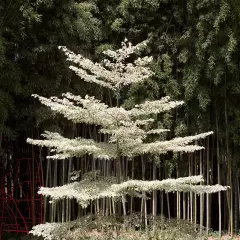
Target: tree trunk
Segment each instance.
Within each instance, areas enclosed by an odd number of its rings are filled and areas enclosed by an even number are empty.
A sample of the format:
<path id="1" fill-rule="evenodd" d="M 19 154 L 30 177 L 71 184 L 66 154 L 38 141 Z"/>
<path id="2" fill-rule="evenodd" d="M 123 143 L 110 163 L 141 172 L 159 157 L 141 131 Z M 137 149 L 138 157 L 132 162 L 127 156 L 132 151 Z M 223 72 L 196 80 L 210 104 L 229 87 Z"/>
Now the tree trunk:
<path id="1" fill-rule="evenodd" d="M 36 213 L 35 198 L 35 181 L 34 183 L 35 179 L 35 158 L 34 147 L 32 144 L 32 177 L 31 175 L 32 181 L 32 187 L 31 185 L 32 189 L 32 225 L 35 226 L 36 224 L 36 216 L 35 211 Z"/>
<path id="2" fill-rule="evenodd" d="M 238 178 L 237 173 L 238 172 L 234 171 L 234 228 L 236 236 L 238 234 L 239 224 L 239 217 L 238 212 L 239 208 L 238 195 L 238 183 L 237 185 Z"/>
<path id="3" fill-rule="evenodd" d="M 220 167 L 220 157 L 219 140 L 219 135 L 218 130 L 219 132 L 218 125 L 217 111 L 215 116 L 216 124 L 216 135 L 217 139 L 216 137 L 217 147 L 217 168 L 218 182 L 219 186 L 221 184 Z M 221 206 L 222 201 L 221 200 L 221 192 L 219 192 L 218 195 L 218 211 L 219 221 L 218 226 L 219 224 L 218 228 L 219 232 L 219 239 L 221 239 L 222 224 L 221 221 L 222 221 Z M 216 107 L 215 109 L 217 109 Z"/>
<path id="4" fill-rule="evenodd" d="M 153 218 L 154 220 L 157 214 L 157 193 L 155 189 L 153 192 L 152 206 L 152 210 Z M 157 163 L 153 162 L 153 180 L 156 180 L 156 164 Z"/>
<path id="5" fill-rule="evenodd" d="M 117 183 L 120 184 L 121 182 L 121 163 L 120 154 L 116 159 L 116 173 Z M 117 204 L 117 218 L 119 218 L 120 220 L 121 216 L 121 201 L 118 201 Z"/>
<path id="6" fill-rule="evenodd" d="M 195 230 L 197 226 L 197 195 L 195 192 L 194 197 L 194 218 Z M 194 171 L 195 175 L 198 175 L 197 168 L 197 163 L 196 152 L 194 156 L 195 156 L 195 162 L 194 169 L 195 167 Z"/>
<path id="7" fill-rule="evenodd" d="M 143 193 L 144 197 L 142 200 L 143 200 L 142 203 L 142 210 L 144 213 L 144 217 L 145 229 L 147 230 L 148 225 L 147 218 L 147 206 L 146 193 Z M 145 164 L 144 157 L 145 156 L 141 155 L 142 171 L 142 178 L 144 182 L 145 178 L 145 172 L 146 168 Z"/>
<path id="8" fill-rule="evenodd" d="M 134 168 L 135 170 L 134 165 L 135 161 L 134 163 L 134 157 L 132 160 L 132 167 L 131 171 L 132 169 L 131 178 L 134 179 Z M 133 212 L 133 204 L 134 200 L 132 196 L 131 197 L 130 207 L 130 211 L 131 215 Z"/>
<path id="9" fill-rule="evenodd" d="M 226 83 L 226 75 L 225 78 L 225 96 L 224 107 L 225 125 L 225 129 L 226 147 L 226 152 L 228 172 L 228 183 L 230 187 L 227 192 L 228 197 L 229 211 L 229 231 L 232 238 L 233 236 L 233 208 L 232 210 L 233 205 L 233 201 L 232 182 L 232 163 L 229 150 L 228 130 L 228 125 L 227 106 L 227 102 Z"/>
<path id="10" fill-rule="evenodd" d="M 203 221 L 204 213 L 204 196 L 202 192 L 200 195 L 200 234 L 202 238 Z M 203 156 L 202 158 L 203 153 L 204 152 L 200 151 L 200 175 L 203 175 Z M 202 186 L 202 183 L 201 184 Z"/>
<path id="11" fill-rule="evenodd" d="M 181 209 L 180 200 L 181 202 L 180 198 L 180 194 L 181 193 L 177 192 L 177 219 L 180 219 L 181 217 Z M 179 177 L 179 173 L 178 164 L 177 162 L 176 169 L 176 173 L 178 179 Z"/>
<path id="12" fill-rule="evenodd" d="M 192 192 L 188 193 L 190 194 L 190 220 L 192 224 L 193 222 L 194 217 L 193 214 L 193 194 Z M 193 154 L 191 154 L 190 157 L 189 166 L 190 164 L 189 169 L 189 176 L 192 176 L 193 168 L 192 170 L 193 166 L 193 163 L 192 165 L 193 161 Z"/>
<path id="13" fill-rule="evenodd" d="M 62 222 L 65 222 L 66 221 L 65 217 L 66 218 L 65 208 L 66 204 L 65 206 L 66 202 L 65 204 L 65 199 L 62 199 Z M 63 160 L 62 163 L 62 185 L 66 184 L 65 183 L 65 160 Z"/>
<path id="14" fill-rule="evenodd" d="M 210 214 L 209 209 L 209 195 L 207 192 L 206 197 L 206 206 L 207 210 L 206 208 L 207 213 L 206 218 L 206 229 L 207 235 L 208 235 L 210 223 L 209 218 Z M 206 156 L 207 164 L 206 162 L 207 168 L 207 172 L 206 176 L 207 180 L 207 185 L 209 185 L 209 136 L 207 139 L 207 150 L 206 148 L 207 154 L 207 158 Z"/>

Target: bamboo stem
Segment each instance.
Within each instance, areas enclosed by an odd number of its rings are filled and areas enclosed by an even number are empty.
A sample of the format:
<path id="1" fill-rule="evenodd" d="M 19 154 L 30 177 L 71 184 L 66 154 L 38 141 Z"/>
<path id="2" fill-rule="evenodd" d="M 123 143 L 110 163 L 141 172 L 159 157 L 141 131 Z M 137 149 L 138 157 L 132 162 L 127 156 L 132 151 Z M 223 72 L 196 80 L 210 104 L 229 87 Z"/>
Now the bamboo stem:
<path id="1" fill-rule="evenodd" d="M 203 201 L 204 203 L 204 197 L 202 192 L 200 195 L 200 236 L 202 237 L 203 222 L 204 208 L 203 203 L 204 205 Z M 200 175 L 203 175 L 203 162 L 202 155 L 202 151 L 200 151 Z M 202 183 L 201 184 L 202 186 Z"/>
<path id="2" fill-rule="evenodd" d="M 215 118 L 216 122 L 216 130 L 217 140 L 216 138 L 217 146 L 217 168 L 218 182 L 219 186 L 221 184 L 220 171 L 220 155 L 219 142 L 218 125 L 217 112 Z M 221 234 L 222 228 L 221 224 L 222 219 L 221 208 L 221 194 L 219 191 L 218 196 L 218 209 L 219 223 L 218 221 L 219 228 L 218 226 L 219 234 L 219 239 L 221 239 Z"/>
<path id="3" fill-rule="evenodd" d="M 153 191 L 152 206 L 152 212 L 153 218 L 154 220 L 157 214 L 157 194 L 156 190 Z M 153 180 L 156 180 L 156 165 L 154 161 L 153 164 Z"/>
<path id="4" fill-rule="evenodd" d="M 208 236 L 210 222 L 209 219 L 210 214 L 209 209 L 210 208 L 209 203 L 209 195 L 207 192 L 206 197 L 206 206 L 207 210 L 206 208 L 207 213 L 206 220 L 206 232 Z M 207 154 L 207 164 L 206 162 L 207 166 L 206 166 L 207 168 L 207 176 L 206 174 L 207 180 L 207 185 L 209 185 L 209 136 L 207 139 L 207 150 L 206 148 Z"/>

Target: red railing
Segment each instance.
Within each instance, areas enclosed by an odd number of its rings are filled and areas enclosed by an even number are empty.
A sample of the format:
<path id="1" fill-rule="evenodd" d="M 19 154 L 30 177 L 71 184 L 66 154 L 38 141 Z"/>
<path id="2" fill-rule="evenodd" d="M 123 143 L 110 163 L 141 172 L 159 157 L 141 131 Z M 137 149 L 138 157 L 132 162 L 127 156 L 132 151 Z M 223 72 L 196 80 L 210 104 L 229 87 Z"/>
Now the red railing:
<path id="1" fill-rule="evenodd" d="M 27 234 L 34 224 L 38 224 L 42 223 L 43 217 L 43 208 L 42 210 L 43 203 L 41 195 L 38 195 L 37 192 L 41 185 L 41 173 L 39 165 L 36 159 L 28 158 L 24 158 L 20 159 L 11 159 L 6 161 L 0 160 L 0 240 L 3 233 L 6 232 L 13 232 L 17 234 L 23 233 Z"/>

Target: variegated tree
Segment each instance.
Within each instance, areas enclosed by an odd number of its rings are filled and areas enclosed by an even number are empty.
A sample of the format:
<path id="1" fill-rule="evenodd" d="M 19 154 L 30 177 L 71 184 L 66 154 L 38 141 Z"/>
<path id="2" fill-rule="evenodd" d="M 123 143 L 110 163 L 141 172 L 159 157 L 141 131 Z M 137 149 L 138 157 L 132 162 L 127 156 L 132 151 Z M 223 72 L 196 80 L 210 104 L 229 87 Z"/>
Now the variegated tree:
<path id="1" fill-rule="evenodd" d="M 116 175 L 109 178 L 100 177 L 95 181 L 87 177 L 81 181 L 76 181 L 66 185 L 57 187 L 50 188 L 42 187 L 39 191 L 40 194 L 51 197 L 52 201 L 55 201 L 66 198 L 75 198 L 82 207 L 87 207 L 91 201 L 102 198 L 112 198 L 116 200 L 120 199 L 127 194 L 132 194 L 136 196 L 142 196 L 141 193 L 157 190 L 204 193 L 211 193 L 226 190 L 226 187 L 218 185 L 210 186 L 197 185 L 203 181 L 203 176 L 194 176 L 176 179 L 169 179 L 161 181 L 157 180 L 152 181 L 134 180 L 123 181 L 121 177 L 121 160 L 125 157 L 132 159 L 137 156 L 144 154 L 158 155 L 170 152 L 193 152 L 204 148 L 194 144 L 197 140 L 202 139 L 213 133 L 211 132 L 204 133 L 193 136 L 179 137 L 169 140 L 149 142 L 148 136 L 165 134 L 170 130 L 162 128 L 153 128 L 156 115 L 170 110 L 183 105 L 183 101 L 173 101 L 168 97 L 164 97 L 159 100 L 151 101 L 146 101 L 130 109 L 125 109 L 119 105 L 119 101 L 122 89 L 126 89 L 126 87 L 136 83 L 143 82 L 154 75 L 148 66 L 152 62 L 152 57 L 138 57 L 133 63 L 129 63 L 129 55 L 138 56 L 141 51 L 146 45 L 146 41 L 134 46 L 126 40 L 122 44 L 121 48 L 115 51 L 109 50 L 105 51 L 106 58 L 100 63 L 95 63 L 81 55 L 73 53 L 65 47 L 59 47 L 66 55 L 68 60 L 74 64 L 69 67 L 82 79 L 87 82 L 97 84 L 114 92 L 117 103 L 115 107 L 110 107 L 91 96 L 85 96 L 84 98 L 68 93 L 63 94 L 63 98 L 54 97 L 48 98 L 36 95 L 32 95 L 39 99 L 41 103 L 51 108 L 51 110 L 61 114 L 75 123 L 80 123 L 93 124 L 99 126 L 99 133 L 107 135 L 107 142 L 96 142 L 91 139 L 86 139 L 80 138 L 70 139 L 53 132 L 47 132 L 43 134 L 44 140 L 38 140 L 28 139 L 27 142 L 34 145 L 43 146 L 50 148 L 54 154 L 48 157 L 56 160 L 76 157 L 80 157 L 87 154 L 95 158 L 104 159 L 111 161 L 116 161 Z M 38 235 L 43 235 L 44 226 L 39 227 L 35 227 L 32 233 Z M 119 209 L 117 213 L 121 213 Z"/>

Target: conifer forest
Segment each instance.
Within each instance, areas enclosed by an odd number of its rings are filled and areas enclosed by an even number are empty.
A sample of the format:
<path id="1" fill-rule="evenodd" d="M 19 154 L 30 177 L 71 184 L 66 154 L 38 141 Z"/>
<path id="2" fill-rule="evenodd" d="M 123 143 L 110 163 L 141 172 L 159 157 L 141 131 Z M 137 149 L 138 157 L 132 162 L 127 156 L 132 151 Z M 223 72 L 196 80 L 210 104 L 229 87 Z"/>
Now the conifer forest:
<path id="1" fill-rule="evenodd" d="M 235 0 L 58 0 L 0 0 L 0 240 L 45 240 L 108 240 L 112 239 L 125 240 L 137 239 L 144 240 L 193 240 L 240 239 L 240 16 L 240 1 Z"/>

